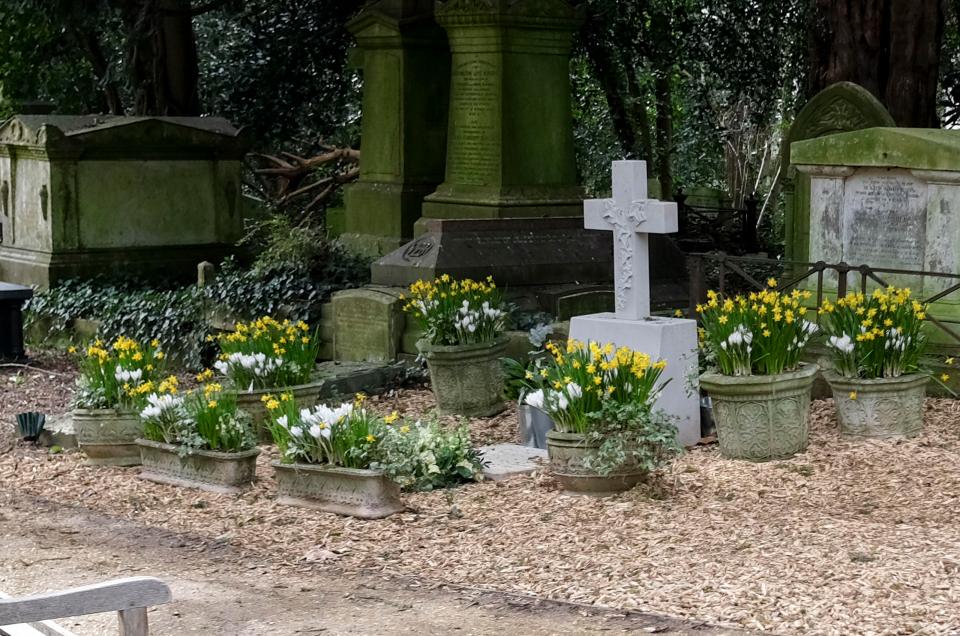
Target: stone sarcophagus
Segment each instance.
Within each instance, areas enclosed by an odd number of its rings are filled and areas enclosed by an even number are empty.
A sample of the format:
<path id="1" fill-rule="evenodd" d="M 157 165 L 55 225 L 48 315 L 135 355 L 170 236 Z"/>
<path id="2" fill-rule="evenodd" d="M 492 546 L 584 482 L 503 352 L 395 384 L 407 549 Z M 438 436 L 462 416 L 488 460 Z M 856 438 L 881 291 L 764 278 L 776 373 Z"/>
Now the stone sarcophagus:
<path id="1" fill-rule="evenodd" d="M 65 278 L 117 271 L 192 272 L 198 261 L 215 259 L 227 253 L 240 236 L 243 225 L 240 169 L 249 142 L 227 121 L 216 118 L 177 118 L 90 116 L 19 115 L 0 124 L 0 279 L 44 287 Z"/>

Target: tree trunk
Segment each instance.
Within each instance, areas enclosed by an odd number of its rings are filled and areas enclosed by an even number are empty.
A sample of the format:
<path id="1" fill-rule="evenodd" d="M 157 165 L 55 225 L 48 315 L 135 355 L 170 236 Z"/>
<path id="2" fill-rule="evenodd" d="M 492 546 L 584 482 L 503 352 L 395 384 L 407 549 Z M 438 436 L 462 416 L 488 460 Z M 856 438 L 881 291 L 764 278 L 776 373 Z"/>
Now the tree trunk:
<path id="1" fill-rule="evenodd" d="M 667 201 L 673 201 L 673 188 L 671 162 L 673 147 L 672 108 L 672 74 L 669 69 L 661 69 L 656 72 L 654 92 L 656 96 L 656 117 L 657 173 L 660 184 L 661 194 L 661 199 Z"/>
<path id="2" fill-rule="evenodd" d="M 200 114 L 198 91 L 198 62 L 191 13 L 190 0 L 124 0 L 122 13 L 126 34 L 127 66 L 134 92 L 134 113 L 138 115 L 195 116 Z"/>
<path id="3" fill-rule="evenodd" d="M 840 81 L 850 81 L 861 85 L 875 95 L 887 108 L 898 125 L 909 127 L 939 127 L 936 108 L 940 55 L 945 23 L 946 0 L 813 0 L 808 41 L 810 65 L 808 80 L 808 96 L 812 96 L 830 84 Z"/>
<path id="4" fill-rule="evenodd" d="M 118 87 L 110 77 L 109 64 L 100 44 L 97 34 L 91 30 L 72 28 L 71 32 L 91 65 L 103 92 L 104 105 L 108 113 L 115 115 L 122 115 L 124 111 Z"/>
<path id="5" fill-rule="evenodd" d="M 630 121 L 635 132 L 635 143 L 632 156 L 653 163 L 654 155 L 647 104 L 647 96 L 641 88 L 637 78 L 637 71 L 631 66 L 626 66 Z"/>
<path id="6" fill-rule="evenodd" d="M 631 124 L 622 90 L 620 74 L 610 53 L 610 49 L 599 38 L 587 37 L 585 41 L 585 48 L 594 76 L 599 82 L 604 92 L 608 106 L 610 110 L 612 123 L 622 150 L 626 156 L 630 156 L 636 145 L 636 135 Z"/>

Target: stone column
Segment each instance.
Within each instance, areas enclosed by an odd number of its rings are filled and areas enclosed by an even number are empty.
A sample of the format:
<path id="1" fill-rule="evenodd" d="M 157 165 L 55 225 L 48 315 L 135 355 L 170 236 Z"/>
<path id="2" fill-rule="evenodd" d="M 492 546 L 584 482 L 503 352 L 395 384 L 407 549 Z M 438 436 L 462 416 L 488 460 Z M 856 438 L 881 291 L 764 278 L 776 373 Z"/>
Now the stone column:
<path id="1" fill-rule="evenodd" d="M 452 56 L 450 109 L 445 182 L 424 201 L 423 216 L 434 218 L 491 218 L 576 215 L 582 214 L 582 193 L 578 183 L 574 152 L 569 64 L 572 37 L 581 20 L 566 0 L 448 0 L 437 5 L 436 20 L 447 30 Z"/>
<path id="2" fill-rule="evenodd" d="M 349 27 L 356 38 L 362 57 L 363 87 L 360 180 L 347 189 L 344 242 L 358 251 L 371 255 L 387 254 L 413 237 L 413 223 L 421 216 L 422 201 L 443 179 L 449 91 L 449 51 L 445 34 L 433 19 L 433 0 L 381 0 L 374 2 L 350 22 Z"/>

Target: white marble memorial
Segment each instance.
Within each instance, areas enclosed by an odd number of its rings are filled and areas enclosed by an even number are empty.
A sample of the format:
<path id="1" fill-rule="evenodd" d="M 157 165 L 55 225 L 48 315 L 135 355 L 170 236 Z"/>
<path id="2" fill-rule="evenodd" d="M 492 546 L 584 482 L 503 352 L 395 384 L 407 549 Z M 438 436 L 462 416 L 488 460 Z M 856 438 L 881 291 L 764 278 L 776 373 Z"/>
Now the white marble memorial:
<path id="1" fill-rule="evenodd" d="M 655 359 L 664 359 L 667 363 L 662 379 L 668 383 L 656 406 L 675 418 L 680 443 L 686 446 L 694 445 L 700 438 L 697 342 L 696 322 L 692 320 L 650 316 L 648 234 L 677 232 L 677 204 L 647 199 L 646 165 L 644 161 L 613 161 L 613 198 L 584 201 L 585 228 L 613 231 L 614 239 L 616 313 L 602 313 L 575 317 L 571 320 L 570 337 L 584 342 L 611 343 L 647 353 Z"/>

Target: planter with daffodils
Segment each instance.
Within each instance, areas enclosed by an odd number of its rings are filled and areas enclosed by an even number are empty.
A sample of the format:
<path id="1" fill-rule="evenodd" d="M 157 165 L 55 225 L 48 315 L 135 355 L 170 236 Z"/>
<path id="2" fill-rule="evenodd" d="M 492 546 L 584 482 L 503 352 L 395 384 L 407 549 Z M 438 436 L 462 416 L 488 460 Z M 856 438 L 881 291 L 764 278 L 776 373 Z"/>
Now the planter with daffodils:
<path id="1" fill-rule="evenodd" d="M 416 345 L 426 361 L 430 372 L 431 384 L 440 412 L 471 417 L 491 416 L 504 410 L 503 390 L 504 382 L 500 360 L 506 352 L 508 340 L 504 335 L 506 316 L 502 296 L 490 276 L 486 281 L 454 280 L 445 274 L 432 282 L 418 281 L 410 286 L 410 297 L 404 297 L 404 309 L 420 322 L 424 336 Z"/>
<path id="2" fill-rule="evenodd" d="M 137 440 L 143 467 L 140 477 L 155 482 L 225 493 L 238 493 L 255 481 L 256 459 L 259 454 L 249 424 L 249 416 L 238 408 L 235 397 L 227 392 L 217 383 L 209 383 L 194 391 L 179 395 L 176 378 L 172 376 L 160 384 L 159 392 L 150 395 L 141 415 L 144 425 L 143 437 Z"/>
<path id="3" fill-rule="evenodd" d="M 305 322 L 278 321 L 270 317 L 264 317 L 249 323 L 237 323 L 233 332 L 216 337 L 221 353 L 214 367 L 224 377 L 240 408 L 250 415 L 254 429 L 262 440 L 269 441 L 269 432 L 266 427 L 269 411 L 264 407 L 270 393 L 290 394 L 295 402 L 304 408 L 316 405 L 324 382 L 313 377 L 321 341 Z M 198 376 L 198 381 L 209 381 L 212 377 L 212 370 Z"/>
<path id="4" fill-rule="evenodd" d="M 770 279 L 770 289 L 725 299 L 713 291 L 708 292 L 708 303 L 697 307 L 703 325 L 701 335 L 708 360 L 717 370 L 700 376 L 700 385 L 711 398 L 721 454 L 727 458 L 764 461 L 789 457 L 806 449 L 808 444 L 811 391 L 818 369 L 817 365 L 800 363 L 800 357 L 818 328 L 805 318 L 804 300 L 809 300 L 810 292 L 795 290 L 788 295 L 775 290 L 776 280 Z"/>
<path id="5" fill-rule="evenodd" d="M 605 495 L 626 490 L 645 480 L 649 474 L 671 459 L 679 450 L 676 427 L 665 414 L 653 408 L 662 386 L 660 378 L 666 362 L 653 360 L 646 354 L 626 348 L 615 350 L 613 346 L 569 341 L 564 351 L 551 343 L 547 346 L 553 358 L 536 372 L 543 381 L 542 388 L 526 394 L 525 403 L 549 414 L 556 426 L 546 436 L 551 469 L 565 491 L 578 494 Z"/>
<path id="6" fill-rule="evenodd" d="M 146 345 L 125 337 L 119 337 L 112 344 L 97 340 L 87 348 L 81 359 L 77 393 L 73 401 L 72 417 L 79 448 L 86 454 L 88 464 L 99 465 L 132 466 L 140 464 L 140 452 L 135 440 L 141 436 L 143 427 L 138 412 L 150 393 L 156 390 L 165 356 L 156 339 Z"/>
<path id="7" fill-rule="evenodd" d="M 824 375 L 832 390 L 841 432 L 843 436 L 881 438 L 916 436 L 922 431 L 925 388 L 930 378 L 919 366 L 926 343 L 923 327 L 927 308 L 921 303 L 911 299 L 911 289 L 888 288 L 875 290 L 869 297 L 859 293 L 851 293 L 833 303 L 826 300 L 820 310 L 833 365 Z"/>
<path id="8" fill-rule="evenodd" d="M 324 405 L 301 409 L 289 393 L 268 400 L 271 415 L 270 432 L 280 452 L 280 461 L 273 461 L 280 503 L 310 508 L 366 519 L 382 518 L 404 510 L 400 497 L 400 486 L 388 477 L 385 471 L 373 468 L 381 426 L 391 425 L 364 407 L 362 396 L 334 407 Z"/>

